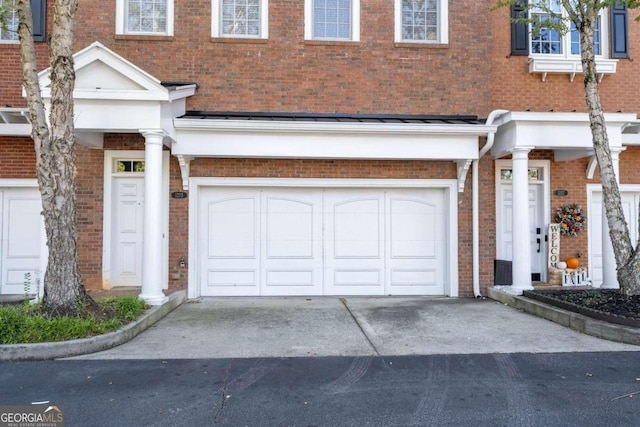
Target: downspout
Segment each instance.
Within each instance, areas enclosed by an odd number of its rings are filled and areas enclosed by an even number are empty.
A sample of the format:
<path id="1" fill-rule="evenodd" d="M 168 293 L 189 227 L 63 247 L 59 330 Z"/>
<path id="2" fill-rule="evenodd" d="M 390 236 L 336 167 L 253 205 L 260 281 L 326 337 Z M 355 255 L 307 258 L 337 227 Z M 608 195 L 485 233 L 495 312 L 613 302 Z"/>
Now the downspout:
<path id="1" fill-rule="evenodd" d="M 473 290 L 475 298 L 481 298 L 480 287 L 479 258 L 479 195 L 478 168 L 479 160 L 492 148 L 495 137 L 495 132 L 491 132 L 487 136 L 486 144 L 481 148 L 477 159 L 472 162 L 472 252 L 472 270 Z M 508 110 L 494 110 L 489 115 L 486 121 L 486 125 L 492 125 L 497 118 L 509 112 Z"/>

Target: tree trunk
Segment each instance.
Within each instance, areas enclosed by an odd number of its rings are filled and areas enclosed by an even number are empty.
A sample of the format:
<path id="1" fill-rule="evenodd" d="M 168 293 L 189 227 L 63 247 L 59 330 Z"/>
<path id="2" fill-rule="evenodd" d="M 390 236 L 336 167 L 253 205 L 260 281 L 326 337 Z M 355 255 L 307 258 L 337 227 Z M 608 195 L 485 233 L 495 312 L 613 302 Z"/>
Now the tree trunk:
<path id="1" fill-rule="evenodd" d="M 72 53 L 74 16 L 77 8 L 77 0 L 56 0 L 54 7 L 54 23 L 49 49 L 49 59 L 51 66 L 51 81 L 50 134 L 48 128 L 38 80 L 32 31 L 30 0 L 18 0 L 20 41 L 24 83 L 33 130 L 32 135 L 35 144 L 37 177 L 42 198 L 43 211 L 49 256 L 47 269 L 44 278 L 44 308 L 49 314 L 56 315 L 75 312 L 81 303 L 91 301 L 84 288 L 78 265 L 75 168 L 75 141 L 73 117 L 73 93 L 75 78 Z"/>
<path id="2" fill-rule="evenodd" d="M 616 177 L 604 119 L 604 115 L 599 94 L 594 51 L 593 46 L 594 28 L 598 12 L 594 9 L 586 11 L 581 17 L 581 22 L 575 23 L 580 32 L 581 58 L 584 78 L 585 96 L 589 117 L 594 149 L 599 168 L 606 216 L 617 267 L 617 275 L 621 291 L 629 295 L 640 295 L 640 264 L 636 253 L 630 240 L 628 227 L 623 212 L 619 188 Z"/>

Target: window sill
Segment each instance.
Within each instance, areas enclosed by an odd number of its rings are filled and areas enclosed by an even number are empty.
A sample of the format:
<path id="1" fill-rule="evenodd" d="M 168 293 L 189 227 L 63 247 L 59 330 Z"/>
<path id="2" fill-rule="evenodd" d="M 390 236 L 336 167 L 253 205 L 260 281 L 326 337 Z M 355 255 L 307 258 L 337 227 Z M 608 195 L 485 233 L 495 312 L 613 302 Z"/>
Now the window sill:
<path id="1" fill-rule="evenodd" d="M 355 44 L 359 43 L 359 40 L 355 41 L 355 40 L 314 40 L 308 39 L 304 41 L 305 45 L 336 45 L 349 46 L 349 45 L 353 46 Z"/>
<path id="2" fill-rule="evenodd" d="M 252 38 L 230 37 L 212 37 L 211 40 L 212 43 L 219 43 L 242 44 L 266 44 L 270 41 L 265 38 Z"/>
<path id="3" fill-rule="evenodd" d="M 136 40 L 141 41 L 139 40 L 150 41 L 170 41 L 174 40 L 174 36 L 160 35 L 152 35 L 144 34 L 146 35 L 126 34 L 119 34 L 115 35 L 115 40 Z"/>
<path id="4" fill-rule="evenodd" d="M 407 48 L 428 49 L 447 49 L 450 47 L 448 43 L 428 42 L 394 42 L 394 47 L 399 48 Z"/>
<path id="5" fill-rule="evenodd" d="M 542 81 L 546 81 L 546 77 L 549 73 L 558 74 L 565 74 L 569 75 L 570 81 L 573 82 L 575 75 L 583 73 L 582 66 L 580 59 L 558 58 L 552 58 L 540 56 L 529 56 L 529 73 L 538 73 L 542 75 Z M 599 82 L 603 79 L 604 75 L 611 74 L 615 74 L 618 60 L 614 59 L 596 59 L 596 63 L 597 77 Z"/>

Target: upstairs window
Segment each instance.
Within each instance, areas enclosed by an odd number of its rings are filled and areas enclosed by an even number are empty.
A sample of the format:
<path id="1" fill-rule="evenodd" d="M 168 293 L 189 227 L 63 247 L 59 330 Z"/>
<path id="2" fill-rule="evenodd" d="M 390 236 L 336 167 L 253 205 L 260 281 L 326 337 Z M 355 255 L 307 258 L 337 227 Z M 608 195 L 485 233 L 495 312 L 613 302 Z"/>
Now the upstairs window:
<path id="1" fill-rule="evenodd" d="M 173 35 L 173 0 L 116 0 L 116 9 L 117 13 L 116 22 L 116 34 L 142 35 L 161 35 L 168 36 Z"/>
<path id="2" fill-rule="evenodd" d="M 545 27 L 544 23 L 549 22 L 560 23 L 560 18 L 554 18 L 549 14 L 549 10 L 560 15 L 566 15 L 566 13 L 558 0 L 539 0 L 534 5 L 544 5 L 548 9 L 544 10 L 539 6 L 532 8 L 531 15 L 539 23 L 531 25 L 531 43 L 530 50 L 531 54 L 542 54 L 557 55 L 562 57 L 579 56 L 580 50 L 579 33 L 572 22 L 570 32 L 563 35 L 557 30 Z M 594 31 L 594 51 L 596 56 L 600 56 L 604 53 L 602 48 L 603 44 L 602 36 L 603 18 L 604 11 L 603 10 L 597 19 Z"/>
<path id="3" fill-rule="evenodd" d="M 0 7 L 6 9 L 7 13 L 5 20 L 6 29 L 3 29 L 0 24 L 0 42 L 7 43 L 18 42 L 18 35 L 17 31 L 18 27 L 18 15 L 16 10 L 17 4 L 17 0 L 0 0 Z"/>
<path id="4" fill-rule="evenodd" d="M 395 7 L 395 42 L 423 43 L 448 43 L 448 4 L 446 0 L 396 0 Z"/>
<path id="5" fill-rule="evenodd" d="M 537 31 L 532 31 L 537 24 L 511 23 L 512 55 L 546 56 L 549 58 L 578 60 L 580 55 L 579 33 L 573 23 L 569 32 L 562 36 L 558 31 L 544 26 L 544 22 L 551 18 L 549 10 L 566 17 L 566 13 L 558 0 L 535 0 L 529 13 L 531 17 L 539 22 Z M 625 5 L 616 4 L 607 9 L 601 10 L 597 19 L 594 30 L 594 52 L 597 58 L 605 59 L 610 58 L 628 58 L 628 44 L 627 9 Z M 511 19 L 516 19 L 526 15 L 527 0 L 523 0 L 511 6 Z M 543 10 L 541 6 L 545 6 L 548 10 Z"/>
<path id="6" fill-rule="evenodd" d="M 268 36 L 267 30 L 268 14 L 268 0 L 212 0 L 212 37 L 262 38 L 266 39 Z"/>
<path id="7" fill-rule="evenodd" d="M 360 8 L 360 0 L 305 0 L 305 38 L 311 40 L 332 40 L 359 41 L 360 23 L 359 24 Z"/>

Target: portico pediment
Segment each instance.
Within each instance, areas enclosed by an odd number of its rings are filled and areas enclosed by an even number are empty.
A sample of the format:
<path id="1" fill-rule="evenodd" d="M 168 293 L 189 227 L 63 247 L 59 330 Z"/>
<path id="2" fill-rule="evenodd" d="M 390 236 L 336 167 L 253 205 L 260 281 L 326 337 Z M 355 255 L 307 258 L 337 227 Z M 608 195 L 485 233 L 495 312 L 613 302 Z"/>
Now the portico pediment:
<path id="1" fill-rule="evenodd" d="M 98 42 L 94 43 L 73 55 L 76 78 L 74 92 L 75 129 L 81 132 L 126 132 L 136 132 L 145 128 L 162 129 L 168 137 L 173 137 L 174 133 L 172 118 L 184 114 L 186 107 L 186 98 L 194 94 L 196 89 L 196 83 L 177 83 L 165 84 L 156 78 Z M 51 94 L 50 68 L 39 73 L 39 79 L 45 105 L 50 102 Z"/>

